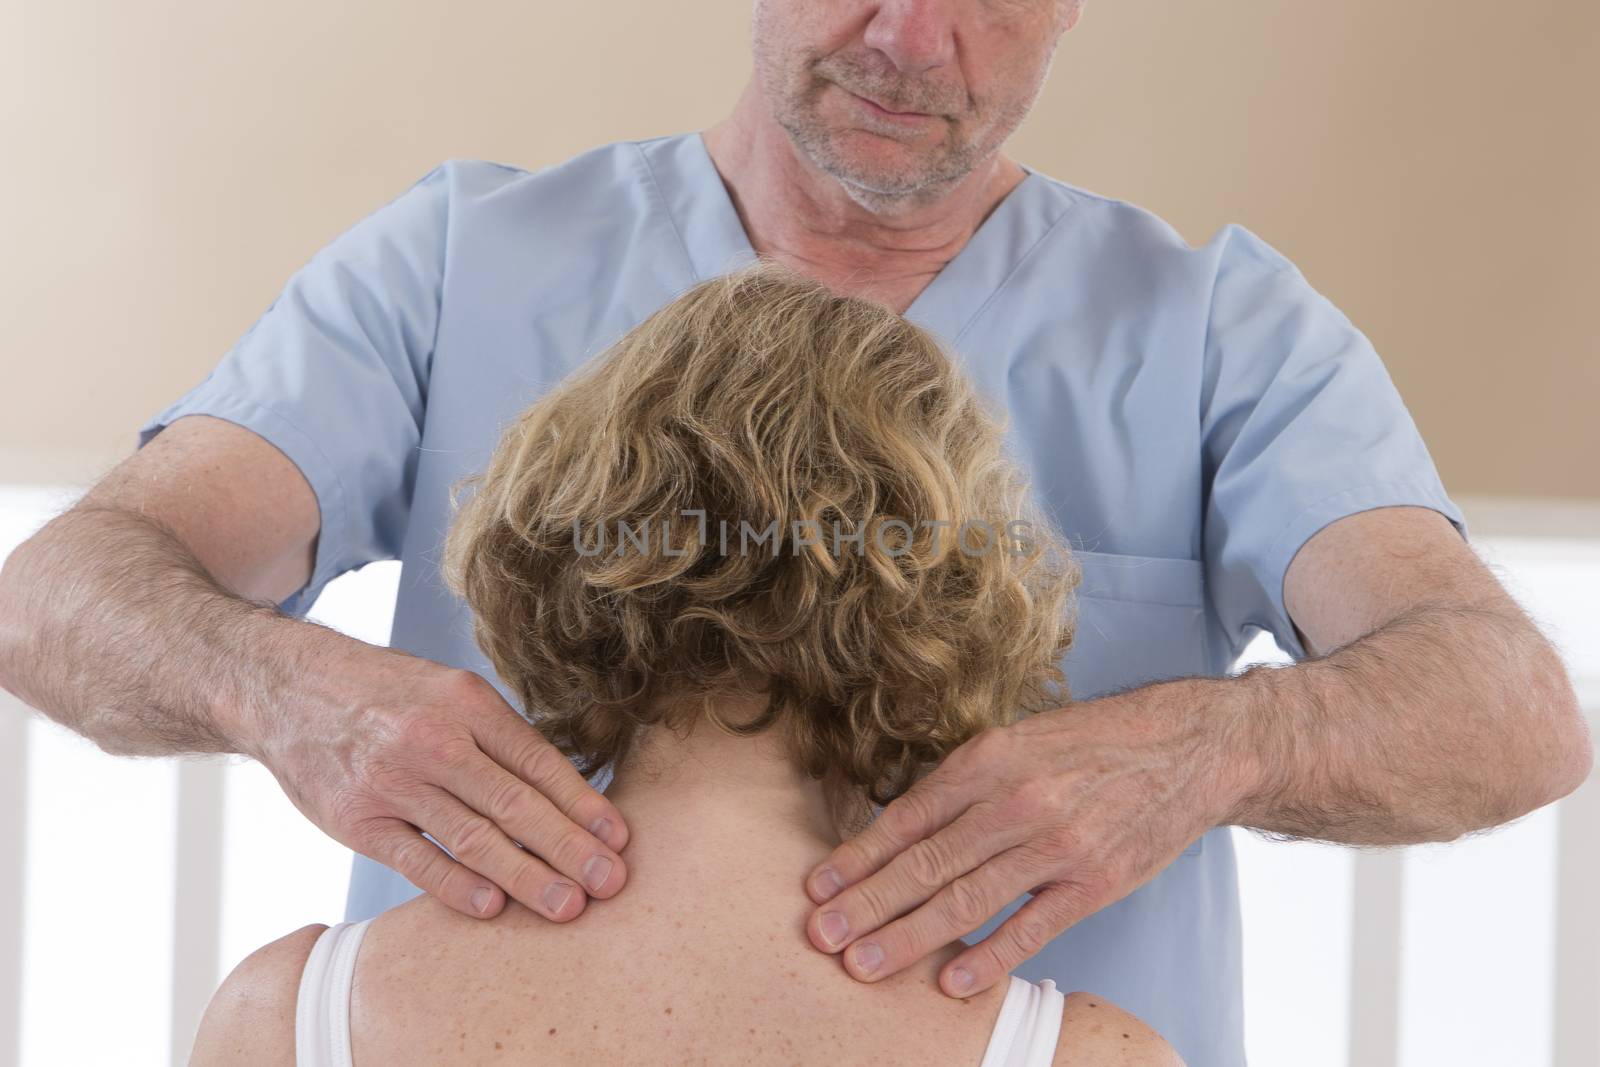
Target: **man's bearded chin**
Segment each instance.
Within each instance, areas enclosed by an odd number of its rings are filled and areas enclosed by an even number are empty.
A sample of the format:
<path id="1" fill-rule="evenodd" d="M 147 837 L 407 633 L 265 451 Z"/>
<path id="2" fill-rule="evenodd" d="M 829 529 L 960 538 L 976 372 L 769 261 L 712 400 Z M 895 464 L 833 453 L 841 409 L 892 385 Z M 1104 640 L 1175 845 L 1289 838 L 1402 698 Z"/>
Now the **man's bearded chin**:
<path id="1" fill-rule="evenodd" d="M 893 215 L 937 198 L 972 172 L 981 160 L 981 154 L 970 145 L 954 140 L 956 129 L 941 113 L 938 118 L 946 138 L 929 147 L 905 147 L 880 154 L 848 148 L 846 139 L 880 135 L 859 131 L 849 133 L 831 126 L 819 111 L 823 93 L 849 90 L 808 70 L 802 91 L 785 94 L 775 117 L 800 152 L 818 169 L 834 178 L 854 201 L 875 214 Z"/>

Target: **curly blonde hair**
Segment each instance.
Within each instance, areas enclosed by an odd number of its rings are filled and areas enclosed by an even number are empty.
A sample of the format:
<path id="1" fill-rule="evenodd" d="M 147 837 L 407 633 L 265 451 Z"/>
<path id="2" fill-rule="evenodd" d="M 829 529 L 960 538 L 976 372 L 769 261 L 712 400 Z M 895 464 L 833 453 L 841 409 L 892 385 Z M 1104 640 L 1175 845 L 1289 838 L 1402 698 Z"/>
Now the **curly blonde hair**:
<path id="1" fill-rule="evenodd" d="M 881 304 L 842 296 L 770 260 L 694 286 L 529 407 L 505 430 L 486 469 L 450 487 L 457 514 L 444 544 L 443 577 L 473 610 L 475 639 L 535 726 L 587 775 L 624 759 L 641 726 L 681 726 L 700 715 L 738 737 L 777 728 L 805 774 L 886 805 L 954 749 L 983 730 L 1068 701 L 1059 659 L 1072 644 L 1078 569 L 1060 535 L 1041 517 L 1023 477 L 1003 451 L 1003 426 L 931 336 Z M 750 693 L 749 678 L 764 679 L 765 713 L 740 725 L 718 718 L 714 697 Z M 749 538 L 763 532 L 773 539 L 750 552 Z"/>

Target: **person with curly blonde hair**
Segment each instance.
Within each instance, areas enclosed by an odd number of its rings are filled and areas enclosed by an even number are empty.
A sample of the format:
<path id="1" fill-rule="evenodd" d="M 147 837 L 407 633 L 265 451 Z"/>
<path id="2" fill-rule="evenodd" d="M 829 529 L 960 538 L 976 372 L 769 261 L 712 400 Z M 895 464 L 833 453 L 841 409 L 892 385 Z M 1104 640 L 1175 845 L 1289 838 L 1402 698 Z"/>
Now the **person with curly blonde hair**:
<path id="1" fill-rule="evenodd" d="M 1005 425 L 931 336 L 881 304 L 840 295 L 771 261 L 695 285 L 526 408 L 505 427 L 486 467 L 455 484 L 441 574 L 471 609 L 474 638 L 529 724 L 588 776 L 609 768 L 608 799 L 628 822 L 628 893 L 591 903 L 581 924 L 553 925 L 515 900 L 493 921 L 472 920 L 426 893 L 368 920 L 319 929 L 295 995 L 298 1052 L 312 1063 L 436 1063 L 493 1039 L 495 1050 L 560 1062 L 967 1063 L 989 1067 L 1182 1063 L 1156 1031 L 1095 993 L 1017 977 L 961 1001 L 939 992 L 938 969 L 966 946 L 958 941 L 866 991 L 834 960 L 805 943 L 806 872 L 972 738 L 1070 701 L 1060 660 L 1073 644 L 1078 566 L 1004 447 Z M 206 1032 L 206 1048 L 224 1047 L 230 1036 Z"/>
<path id="2" fill-rule="evenodd" d="M 607 354 L 529 407 L 502 436 L 486 471 L 462 481 L 479 491 L 458 513 L 446 542 L 443 571 L 450 588 L 472 607 L 476 641 L 540 730 L 587 775 L 614 764 L 612 795 L 633 783 L 631 755 L 659 748 L 662 729 L 682 729 L 699 716 L 737 738 L 774 730 L 800 772 L 886 806 L 930 766 L 982 731 L 1067 702 L 1059 663 L 1073 639 L 1068 596 L 1078 577 L 1065 543 L 1034 507 L 1021 472 L 1003 452 L 1003 427 L 929 335 L 876 303 L 832 296 L 819 284 L 767 263 L 699 285 L 633 330 Z M 758 687 L 771 699 L 748 723 L 729 723 L 718 699 L 741 698 Z"/>

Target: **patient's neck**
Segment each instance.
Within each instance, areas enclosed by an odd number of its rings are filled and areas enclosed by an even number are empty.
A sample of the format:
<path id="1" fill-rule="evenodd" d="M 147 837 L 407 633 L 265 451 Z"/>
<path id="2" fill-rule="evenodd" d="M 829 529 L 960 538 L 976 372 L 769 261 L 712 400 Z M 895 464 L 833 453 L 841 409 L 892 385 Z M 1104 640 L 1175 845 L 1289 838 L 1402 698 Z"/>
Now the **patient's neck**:
<path id="1" fill-rule="evenodd" d="M 803 878 L 842 840 L 835 829 L 822 783 L 808 778 L 792 764 L 775 729 L 749 738 L 733 737 L 709 722 L 699 721 L 686 738 L 658 725 L 639 732 L 627 760 L 617 768 L 605 794 L 626 820 L 630 840 L 621 854 L 628 865 L 630 890 L 654 881 L 719 886 L 760 884 L 780 894 L 804 895 Z M 724 700 L 715 706 L 729 721 L 742 722 L 754 703 Z"/>

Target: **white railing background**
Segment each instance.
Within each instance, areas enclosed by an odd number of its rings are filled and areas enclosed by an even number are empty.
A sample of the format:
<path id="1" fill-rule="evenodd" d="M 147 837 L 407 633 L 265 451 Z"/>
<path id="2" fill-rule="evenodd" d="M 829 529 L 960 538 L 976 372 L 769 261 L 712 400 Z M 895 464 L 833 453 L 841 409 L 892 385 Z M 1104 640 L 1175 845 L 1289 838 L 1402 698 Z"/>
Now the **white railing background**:
<path id="1" fill-rule="evenodd" d="M 0 1065 L 182 1064 L 204 1005 L 223 976 L 253 949 L 305 924 L 341 920 L 350 853 L 308 824 L 263 767 L 241 758 L 133 759 L 109 756 L 0 691 Z M 1593 1067 L 1600 1062 L 1600 785 L 1593 776 L 1576 794 L 1504 827 L 1454 843 L 1368 853 L 1322 844 L 1268 842 L 1235 828 L 1245 929 L 1246 1028 L 1250 1061 L 1258 1067 L 1415 1067 L 1519 1064 Z M 1475 546 L 1561 646 L 1594 726 L 1600 706 L 1600 539 L 1490 537 L 1475 533 Z M 399 565 L 385 562 L 330 583 L 312 616 L 374 644 L 387 641 Z M 0 489 L 0 559 L 71 499 L 60 491 Z M 1242 662 L 1280 658 L 1264 637 Z"/>

